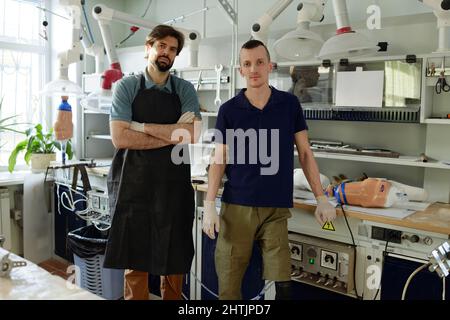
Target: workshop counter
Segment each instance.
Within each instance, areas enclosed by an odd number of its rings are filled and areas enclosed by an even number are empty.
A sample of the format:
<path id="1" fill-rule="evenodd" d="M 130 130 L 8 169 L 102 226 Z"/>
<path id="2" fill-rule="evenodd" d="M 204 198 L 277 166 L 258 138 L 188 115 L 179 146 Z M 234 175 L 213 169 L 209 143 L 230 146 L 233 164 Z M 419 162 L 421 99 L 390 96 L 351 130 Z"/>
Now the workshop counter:
<path id="1" fill-rule="evenodd" d="M 13 268 L 10 273 L 9 277 L 0 277 L 0 300 L 89 300 L 104 300 L 103 298 L 72 284 L 60 277 L 51 274 L 47 271 L 35 264 L 16 255 L 11 253 L 9 258 L 14 261 L 26 261 L 27 265 L 24 267 Z M 0 258 L 9 252 L 0 247 Z"/>
<path id="2" fill-rule="evenodd" d="M 393 225 L 414 229 L 443 234 L 450 235 L 450 204 L 438 203 L 433 203 L 425 211 L 418 211 L 411 215 L 403 219 L 398 219 L 380 216 L 353 211 L 345 210 L 347 217 Z M 314 205 L 306 204 L 302 201 L 298 199 L 294 199 L 294 208 L 300 209 L 314 213 L 316 206 Z M 202 192 L 206 192 L 208 187 L 207 184 L 195 184 L 195 190 Z M 337 208 L 337 215 L 344 215 L 341 209 Z M 219 190 L 220 195 L 222 190 Z"/>

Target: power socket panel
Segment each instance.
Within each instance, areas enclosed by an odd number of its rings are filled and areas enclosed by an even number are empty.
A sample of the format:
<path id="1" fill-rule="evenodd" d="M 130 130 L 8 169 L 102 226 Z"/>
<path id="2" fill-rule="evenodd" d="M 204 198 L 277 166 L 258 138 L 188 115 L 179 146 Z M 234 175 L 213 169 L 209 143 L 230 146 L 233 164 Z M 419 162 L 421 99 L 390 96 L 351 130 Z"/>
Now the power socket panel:
<path id="1" fill-rule="evenodd" d="M 298 261 L 302 261 L 302 245 L 297 243 L 294 243 L 290 242 L 289 245 L 291 253 L 291 259 L 298 260 Z"/>
<path id="2" fill-rule="evenodd" d="M 383 241 L 387 241 L 393 243 L 401 243 L 402 233 L 401 231 L 384 228 L 375 226 L 372 226 L 371 238 Z"/>
<path id="3" fill-rule="evenodd" d="M 321 250 L 321 255 L 320 266 L 328 269 L 337 270 L 338 260 L 338 254 L 335 252 L 330 251 L 326 250 Z"/>

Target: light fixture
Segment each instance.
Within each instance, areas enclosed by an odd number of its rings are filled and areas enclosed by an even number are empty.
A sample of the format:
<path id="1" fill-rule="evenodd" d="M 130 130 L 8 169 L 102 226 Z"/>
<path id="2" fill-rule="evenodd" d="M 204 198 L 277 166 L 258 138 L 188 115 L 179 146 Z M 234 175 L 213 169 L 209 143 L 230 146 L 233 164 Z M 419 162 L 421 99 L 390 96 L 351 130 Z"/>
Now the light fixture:
<path id="1" fill-rule="evenodd" d="M 68 79 L 68 68 L 70 64 L 81 61 L 82 59 L 80 37 L 80 28 L 81 6 L 79 1 L 75 0 L 59 0 L 59 4 L 65 8 L 71 18 L 72 29 L 71 36 L 71 44 L 70 49 L 67 50 L 58 54 L 59 76 L 57 80 L 52 81 L 45 85 L 43 89 L 40 93 L 47 96 L 55 95 L 62 96 L 75 95 L 79 97 L 83 96 L 83 91 L 80 86 Z"/>
<path id="2" fill-rule="evenodd" d="M 323 43 L 322 38 L 316 33 L 309 30 L 309 25 L 306 29 L 304 26 L 299 26 L 298 28 L 285 34 L 285 35 L 274 43 L 274 49 L 277 54 L 282 57 L 286 59 L 293 60 L 297 60 L 311 58 L 315 57 L 319 51 Z"/>
<path id="3" fill-rule="evenodd" d="M 43 89 L 40 93 L 45 96 L 65 96 L 74 95 L 78 97 L 83 97 L 84 95 L 82 88 L 78 85 L 70 80 L 60 78 L 50 82 L 45 85 Z"/>
<path id="4" fill-rule="evenodd" d="M 305 2 L 300 4 L 297 8 L 298 12 L 297 20 L 298 28 L 289 32 L 274 43 L 274 49 L 277 54 L 285 59 L 294 60 L 298 60 L 312 58 L 316 56 L 323 43 L 322 38 L 316 33 L 310 30 L 310 22 L 319 22 L 323 20 L 323 10 L 325 3 L 324 1 L 315 1 L 315 3 L 311 3 Z"/>
<path id="5" fill-rule="evenodd" d="M 338 60 L 340 59 L 373 54 L 378 51 L 379 47 L 363 35 L 352 30 L 349 20 L 347 8 L 345 0 L 333 0 L 333 7 L 336 20 L 337 29 L 336 34 L 324 43 L 319 53 L 318 58 L 322 60 L 328 59 L 331 60 Z"/>
<path id="6" fill-rule="evenodd" d="M 323 45 L 321 49 L 318 57 L 322 60 L 328 59 L 333 60 L 344 58 L 349 58 L 351 57 L 369 55 L 375 53 L 379 48 L 375 44 L 370 41 L 363 35 L 359 33 L 352 31 L 348 31 L 343 33 L 338 33 L 334 36 L 327 40 Z"/>

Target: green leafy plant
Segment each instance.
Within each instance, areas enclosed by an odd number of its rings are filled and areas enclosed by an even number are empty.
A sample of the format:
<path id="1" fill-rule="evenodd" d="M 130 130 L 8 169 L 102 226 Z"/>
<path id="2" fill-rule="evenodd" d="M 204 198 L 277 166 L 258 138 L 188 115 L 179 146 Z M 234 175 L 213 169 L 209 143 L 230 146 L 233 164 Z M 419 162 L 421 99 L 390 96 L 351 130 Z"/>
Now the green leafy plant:
<path id="1" fill-rule="evenodd" d="M 53 129 L 51 129 L 46 133 L 44 133 L 41 124 L 37 124 L 34 128 L 31 128 L 25 131 L 26 137 L 28 138 L 18 143 L 10 155 L 8 169 L 11 173 L 13 171 L 16 164 L 17 157 L 20 152 L 25 151 L 24 159 L 28 165 L 31 158 L 31 155 L 36 153 L 45 154 L 54 153 L 56 149 L 61 151 L 61 142 L 54 140 L 53 133 Z M 66 152 L 68 159 L 72 159 L 73 155 L 72 147 L 69 139 L 66 144 Z"/>

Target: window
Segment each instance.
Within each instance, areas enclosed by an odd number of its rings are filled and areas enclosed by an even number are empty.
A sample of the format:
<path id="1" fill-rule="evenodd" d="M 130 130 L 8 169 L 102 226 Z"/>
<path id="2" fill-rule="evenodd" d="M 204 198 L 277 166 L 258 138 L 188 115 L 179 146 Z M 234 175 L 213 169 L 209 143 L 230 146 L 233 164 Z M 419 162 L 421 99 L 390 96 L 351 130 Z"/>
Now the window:
<path id="1" fill-rule="evenodd" d="M 37 7 L 42 7 L 46 4 L 44 0 L 1 0 L 0 5 L 0 98 L 4 100 L 0 112 L 0 118 L 4 119 L 8 117 L 15 116 L 10 122 L 22 123 L 16 128 L 23 130 L 37 123 L 45 122 L 46 117 L 43 99 L 38 95 L 45 81 L 45 62 L 46 42 L 42 36 L 42 24 L 44 13 Z M 4 169 L 7 164 L 10 153 L 18 142 L 26 138 L 21 134 L 2 131 L 0 135 L 0 166 Z M 21 155 L 18 159 L 18 164 L 24 163 Z"/>

